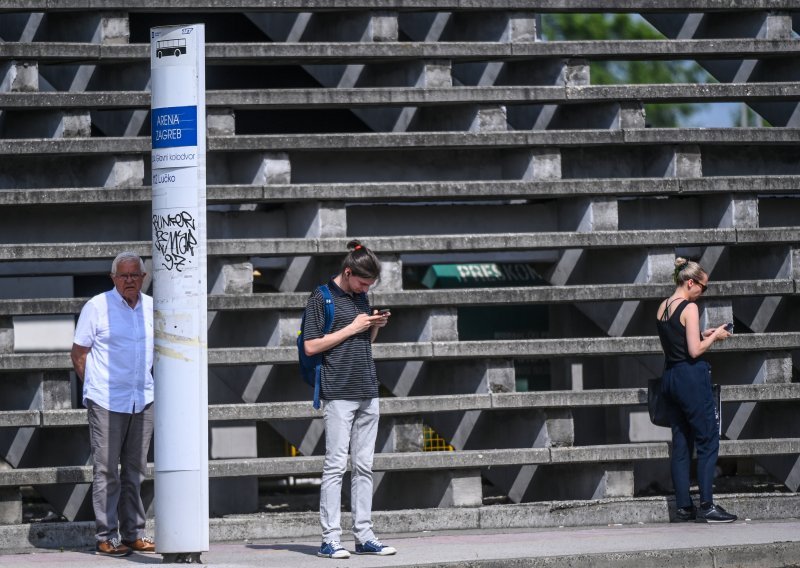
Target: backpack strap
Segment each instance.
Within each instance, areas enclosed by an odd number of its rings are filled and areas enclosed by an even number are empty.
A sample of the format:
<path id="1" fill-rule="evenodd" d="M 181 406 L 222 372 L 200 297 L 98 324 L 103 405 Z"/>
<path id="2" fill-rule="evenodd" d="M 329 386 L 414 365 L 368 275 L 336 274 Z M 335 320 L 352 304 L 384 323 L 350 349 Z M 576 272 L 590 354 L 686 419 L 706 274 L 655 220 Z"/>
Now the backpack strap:
<path id="1" fill-rule="evenodd" d="M 334 312 L 334 305 L 330 290 L 327 285 L 320 285 L 319 289 L 324 299 L 325 321 L 323 329 L 323 334 L 329 333 L 333 326 Z"/>
<path id="2" fill-rule="evenodd" d="M 318 288 L 323 297 L 324 303 L 324 319 L 323 334 L 328 334 L 332 328 L 335 313 L 333 300 L 329 289 L 327 285 L 320 285 Z M 321 373 L 321 372 L 321 363 L 315 367 L 315 380 L 313 406 L 316 410 L 320 408 Z"/>

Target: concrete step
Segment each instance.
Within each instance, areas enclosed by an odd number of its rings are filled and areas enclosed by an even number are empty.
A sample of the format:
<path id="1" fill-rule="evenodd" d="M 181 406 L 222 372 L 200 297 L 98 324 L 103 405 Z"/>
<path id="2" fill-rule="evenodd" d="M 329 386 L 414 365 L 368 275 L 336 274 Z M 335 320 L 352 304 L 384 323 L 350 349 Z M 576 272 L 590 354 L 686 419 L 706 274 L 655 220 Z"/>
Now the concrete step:
<path id="1" fill-rule="evenodd" d="M 663 0 L 655 4 L 650 0 L 418 0 L 332 0 L 328 2 L 310 2 L 306 0 L 274 0 L 264 3 L 247 0 L 229 0 L 222 5 L 216 0 L 195 0 L 183 2 L 172 0 L 155 0 L 145 3 L 135 0 L 103 0 L 100 4 L 104 10 L 128 12 L 178 12 L 182 14 L 196 12 L 208 13 L 238 11 L 255 12 L 318 11 L 385 10 L 404 12 L 413 11 L 471 11 L 522 10 L 540 12 L 660 12 L 706 12 L 784 10 L 793 10 L 798 7 L 793 0 L 740 0 L 730 3 L 721 3 L 716 0 Z M 86 11 L 97 9 L 98 3 L 85 0 L 60 0 L 56 5 L 50 0 L 5 0 L 0 7 L 0 13 L 26 11 L 45 12 Z"/>
<path id="2" fill-rule="evenodd" d="M 391 343 L 377 343 L 372 347 L 375 361 L 410 360 L 426 361 L 433 360 L 526 359 L 548 357 L 646 355 L 661 355 L 663 352 L 658 338 L 654 336 L 609 337 L 524 340 L 447 341 Z M 216 348 L 208 350 L 208 361 L 210 366 L 223 366 L 277 364 L 295 365 L 297 361 L 297 347 L 293 346 L 269 347 Z M 800 332 L 781 332 L 775 333 L 740 334 L 714 346 L 713 351 L 727 353 L 785 351 L 800 348 Z M 63 352 L 43 353 L 17 353 L 0 355 L 0 371 L 13 372 L 40 370 L 72 370 L 69 353 Z"/>
<path id="3" fill-rule="evenodd" d="M 498 553 L 497 540 L 491 533 L 522 531 L 526 529 L 558 529 L 550 535 L 525 535 L 524 541 L 534 546 L 523 555 L 536 560 L 545 542 L 563 539 L 568 548 L 561 553 L 572 562 L 568 564 L 553 564 L 548 562 L 546 566 L 630 566 L 639 568 L 653 566 L 710 566 L 684 554 L 681 564 L 619 564 L 619 554 L 611 564 L 573 564 L 582 557 L 569 556 L 579 551 L 586 555 L 585 543 L 602 547 L 617 545 L 624 537 L 618 532 L 627 527 L 634 532 L 635 550 L 642 550 L 650 558 L 658 548 L 680 549 L 692 545 L 688 540 L 695 534 L 706 547 L 715 534 L 726 535 L 725 545 L 740 545 L 751 541 L 748 537 L 749 527 L 770 520 L 787 523 L 786 527 L 768 526 L 769 536 L 788 547 L 797 541 L 797 515 L 800 505 L 797 494 L 775 493 L 740 493 L 716 496 L 718 503 L 741 518 L 740 522 L 723 527 L 677 524 L 664 526 L 656 532 L 669 531 L 672 535 L 668 545 L 648 536 L 643 527 L 668 522 L 674 514 L 674 500 L 662 497 L 601 499 L 589 501 L 554 501 L 513 505 L 498 505 L 469 508 L 381 511 L 373 511 L 374 528 L 382 538 L 401 549 L 398 557 L 379 558 L 381 566 L 398 564 L 389 563 L 394 558 L 402 565 L 411 560 L 412 552 L 389 535 L 431 536 L 444 531 L 469 531 L 473 537 L 481 533 Z M 235 515 L 210 519 L 210 539 L 212 543 L 236 542 L 255 553 L 253 566 L 272 566 L 301 565 L 302 557 L 291 558 L 289 563 L 268 564 L 271 554 L 251 542 L 266 539 L 314 539 L 308 546 L 312 555 L 318 545 L 319 517 L 317 512 L 293 513 L 265 512 L 251 515 Z M 0 551 L 33 552 L 34 548 L 49 549 L 73 549 L 94 546 L 94 522 L 52 522 L 0 526 Z M 763 556 L 755 563 L 742 563 L 744 558 L 739 554 L 734 565 L 758 568 L 783 568 L 789 564 L 772 564 Z M 430 564 L 435 549 L 425 545 L 413 565 Z M 465 534 L 460 536 L 459 547 L 468 549 L 473 560 L 477 551 L 467 544 L 471 538 Z M 351 525 L 350 513 L 343 513 L 343 527 L 348 530 Z M 585 534 L 564 529 L 598 527 Z M 800 561 L 800 546 L 793 546 L 793 558 Z M 81 554 L 75 560 L 85 567 L 86 555 Z M 148 520 L 148 533 L 154 534 L 154 521 Z M 65 566 L 67 555 L 62 553 L 59 566 Z M 38 555 L 36 566 L 48 560 Z M 530 565 L 517 562 L 507 566 L 521 567 Z M 23 564 L 29 557 L 16 557 Z M 793 535 L 784 532 L 784 528 L 795 531 Z M 712 566 L 733 566 L 732 562 Z M 480 564 L 459 564 L 459 566 L 480 566 Z M 358 557 L 350 562 L 366 560 Z M 231 561 L 229 557 L 218 562 Z"/>
<path id="4" fill-rule="evenodd" d="M 261 109 L 325 108 L 348 108 L 386 106 L 426 106 L 470 104 L 538 104 L 601 103 L 631 101 L 656 103 L 695 102 L 702 103 L 796 100 L 800 98 L 800 84 L 783 82 L 775 83 L 629 85 L 587 86 L 509 86 L 434 88 L 413 87 L 280 89 L 244 90 L 207 90 L 206 95 L 206 108 Z M 51 92 L 18 92 L 0 93 L 0 107 L 9 110 L 96 109 L 104 110 L 124 108 L 150 108 L 150 93 L 145 91 L 94 91 L 73 93 Z"/>
<path id="5" fill-rule="evenodd" d="M 598 284 L 590 286 L 540 286 L 524 287 L 412 290 L 370 293 L 371 305 L 386 305 L 398 308 L 418 308 L 462 306 L 515 305 L 602 302 L 663 299 L 675 289 L 672 284 L 620 284 L 606 285 Z M 208 311 L 298 311 L 304 309 L 310 292 L 286 292 L 288 293 L 221 294 L 208 296 Z M 797 280 L 787 279 L 775 279 L 760 281 L 716 281 L 710 284 L 704 299 L 771 296 L 788 296 L 797 294 L 800 287 Z M 0 316 L 16 316 L 70 314 L 78 314 L 88 298 L 54 298 L 50 299 L 0 299 Z"/>
<path id="6" fill-rule="evenodd" d="M 800 242 L 800 227 L 769 227 L 765 228 L 721 228 L 683 229 L 679 232 L 664 229 L 578 232 L 570 231 L 528 233 L 509 233 L 391 236 L 373 236 L 368 238 L 369 247 L 378 254 L 404 253 L 469 252 L 575 249 L 609 249 L 655 247 L 708 246 L 769 244 L 790 245 Z M 208 257 L 295 256 L 339 255 L 350 238 L 264 238 L 260 239 L 208 239 Z M 129 250 L 147 258 L 152 255 L 152 241 L 124 241 L 120 242 L 0 244 L 0 261 L 113 259 L 120 250 Z"/>
<path id="7" fill-rule="evenodd" d="M 542 147 L 553 148 L 575 148 L 602 145 L 610 148 L 632 146 L 659 146 L 681 144 L 691 144 L 701 146 L 755 145 L 779 146 L 794 144 L 800 137 L 800 128 L 748 128 L 735 131 L 729 128 L 633 128 L 610 130 L 530 130 L 487 132 L 448 132 L 348 133 L 208 136 L 207 148 L 210 155 L 217 152 L 276 151 L 308 152 L 319 150 L 336 150 L 349 152 L 383 150 L 463 149 L 470 148 L 512 149 Z M 60 138 L 0 139 L 0 155 L 14 156 L 59 155 L 104 155 L 150 153 L 152 140 L 148 137 L 90 137 L 86 138 Z"/>
<path id="8" fill-rule="evenodd" d="M 800 52 L 800 47 L 793 39 L 721 39 L 690 40 L 607 40 L 528 42 L 417 42 L 243 43 L 206 43 L 206 63 L 233 65 L 239 63 L 265 65 L 398 62 L 425 59 L 464 61 L 501 60 L 505 62 L 571 58 L 597 60 L 757 59 L 761 57 L 796 57 Z M 72 42 L 52 42 L 28 43 L 0 42 L 0 60 L 33 61 L 50 64 L 113 64 L 150 61 L 150 44 L 99 44 Z"/>
<path id="9" fill-rule="evenodd" d="M 375 453 L 373 470 L 377 472 L 448 471 L 524 465 L 586 464 L 593 465 L 618 462 L 634 462 L 669 459 L 669 444 L 665 442 L 638 443 L 567 447 L 466 450 L 442 452 Z M 225 459 L 209 460 L 209 478 L 248 477 L 321 476 L 324 456 L 287 457 Z M 25 485 L 41 485 L 87 483 L 92 482 L 92 466 L 57 466 L 53 467 L 21 468 L 0 471 L 0 487 L 17 487 Z M 724 440 L 720 443 L 719 457 L 750 457 L 791 455 L 800 454 L 800 438 Z M 154 475 L 153 464 L 148 464 L 147 479 L 152 479 Z"/>
<path id="10" fill-rule="evenodd" d="M 207 200 L 209 204 L 313 202 L 320 201 L 374 202 L 436 201 L 499 199 L 539 199 L 589 197 L 616 197 L 693 196 L 727 194 L 756 194 L 764 196 L 794 194 L 800 183 L 800 175 L 756 175 L 750 176 L 721 176 L 710 178 L 594 178 L 524 181 L 517 180 L 354 183 L 333 183 L 254 185 L 232 184 L 207 186 Z M 5 189 L 0 192 L 0 206 L 115 204 L 124 203 L 150 205 L 152 198 L 151 186 L 130 188 L 105 188 Z"/>
<path id="11" fill-rule="evenodd" d="M 380 411 L 382 416 L 418 415 L 428 413 L 479 410 L 497 410 L 599 407 L 641 405 L 647 402 L 647 388 L 625 388 L 621 389 L 602 389 L 579 391 L 544 391 L 516 393 L 457 394 L 411 397 L 389 397 L 380 399 Z M 209 421 L 261 420 L 292 420 L 321 418 L 321 411 L 314 410 L 308 401 L 283 402 L 226 404 L 213 404 L 208 407 Z M 66 409 L 62 410 L 7 410 L 0 413 L 0 428 L 29 426 L 46 428 L 72 426 L 84 426 L 88 423 L 85 409 Z M 800 383 L 769 383 L 745 385 L 722 385 L 721 398 L 723 402 L 748 402 L 791 401 L 800 399 Z"/>

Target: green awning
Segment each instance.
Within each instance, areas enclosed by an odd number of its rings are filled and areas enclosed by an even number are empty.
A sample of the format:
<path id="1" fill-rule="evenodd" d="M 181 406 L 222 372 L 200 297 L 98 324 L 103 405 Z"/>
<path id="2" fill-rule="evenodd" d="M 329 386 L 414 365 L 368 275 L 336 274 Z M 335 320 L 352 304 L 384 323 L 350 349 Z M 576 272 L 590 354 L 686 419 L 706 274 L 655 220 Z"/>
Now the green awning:
<path id="1" fill-rule="evenodd" d="M 439 264 L 430 266 L 422 279 L 422 285 L 428 288 L 449 288 L 483 286 L 521 286 L 542 285 L 546 284 L 531 265 L 523 263 L 470 263 L 468 264 Z"/>

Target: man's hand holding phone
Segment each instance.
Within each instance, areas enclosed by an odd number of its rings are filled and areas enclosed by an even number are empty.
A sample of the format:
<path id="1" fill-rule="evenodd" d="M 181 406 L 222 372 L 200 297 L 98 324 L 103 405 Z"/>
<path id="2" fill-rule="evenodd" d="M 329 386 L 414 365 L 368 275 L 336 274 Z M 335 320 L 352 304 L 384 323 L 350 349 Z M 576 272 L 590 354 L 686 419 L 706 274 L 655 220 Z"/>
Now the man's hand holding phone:
<path id="1" fill-rule="evenodd" d="M 387 325 L 389 317 L 391 314 L 391 310 L 388 308 L 384 308 L 380 309 L 373 309 L 373 320 L 372 325 L 376 327 L 383 327 Z"/>

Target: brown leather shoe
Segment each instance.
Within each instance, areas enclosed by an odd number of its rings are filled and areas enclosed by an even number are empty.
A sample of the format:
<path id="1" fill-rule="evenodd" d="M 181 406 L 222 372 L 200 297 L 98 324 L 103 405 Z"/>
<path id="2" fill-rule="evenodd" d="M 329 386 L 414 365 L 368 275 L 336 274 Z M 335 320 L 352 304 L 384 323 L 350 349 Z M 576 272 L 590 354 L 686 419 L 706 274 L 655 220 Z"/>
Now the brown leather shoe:
<path id="1" fill-rule="evenodd" d="M 126 545 L 132 550 L 136 552 L 143 553 L 155 553 L 156 551 L 155 544 L 152 538 L 146 537 L 142 537 L 144 538 L 139 538 L 134 541 L 123 541 L 124 545 Z"/>
<path id="2" fill-rule="evenodd" d="M 116 537 L 108 540 L 96 543 L 96 554 L 113 557 L 123 557 L 131 554 L 132 550 L 127 545 L 123 544 Z"/>

